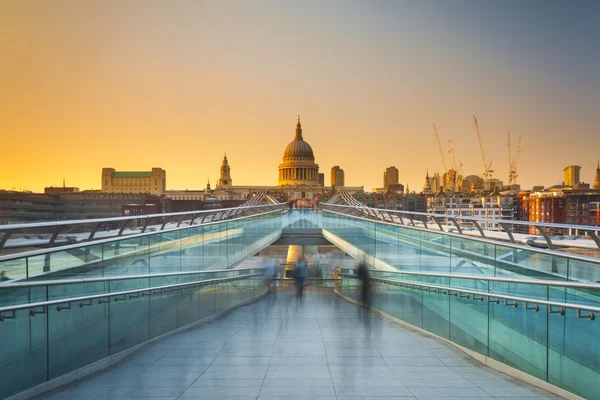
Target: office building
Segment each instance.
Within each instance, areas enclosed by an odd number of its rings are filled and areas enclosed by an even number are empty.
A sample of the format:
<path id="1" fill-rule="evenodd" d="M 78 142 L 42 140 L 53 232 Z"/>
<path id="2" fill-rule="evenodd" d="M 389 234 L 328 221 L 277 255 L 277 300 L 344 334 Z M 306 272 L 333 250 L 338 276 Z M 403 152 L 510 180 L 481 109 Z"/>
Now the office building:
<path id="1" fill-rule="evenodd" d="M 345 179 L 344 170 L 342 169 L 338 166 L 334 166 L 331 170 L 331 186 L 335 188 L 336 187 L 341 187 L 345 186 Z"/>
<path id="2" fill-rule="evenodd" d="M 564 175 L 564 186 L 576 187 L 581 181 L 580 176 L 581 167 L 577 165 L 570 165 L 563 169 Z"/>
<path id="3" fill-rule="evenodd" d="M 391 184 L 395 184 L 399 183 L 399 175 L 398 170 L 396 167 L 392 166 L 388 167 L 384 173 L 383 182 L 385 191 L 386 190 L 387 190 L 389 185 Z"/>

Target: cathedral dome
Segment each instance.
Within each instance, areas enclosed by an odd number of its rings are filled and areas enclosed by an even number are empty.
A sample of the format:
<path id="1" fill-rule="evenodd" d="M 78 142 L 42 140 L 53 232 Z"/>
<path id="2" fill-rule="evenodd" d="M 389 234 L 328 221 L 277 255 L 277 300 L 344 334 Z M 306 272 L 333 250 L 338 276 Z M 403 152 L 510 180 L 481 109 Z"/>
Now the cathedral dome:
<path id="1" fill-rule="evenodd" d="M 299 140 L 295 140 L 288 144 L 284 152 L 284 158 L 300 158 L 298 157 L 314 159 L 313 151 L 311 147 L 308 143 L 301 139 Z"/>
<path id="2" fill-rule="evenodd" d="M 314 154 L 311 146 L 307 142 L 303 140 L 302 134 L 302 130 L 299 118 L 298 121 L 294 141 L 290 142 L 285 149 L 283 159 L 302 158 L 308 158 L 314 161 Z"/>
<path id="3" fill-rule="evenodd" d="M 319 166 L 315 163 L 315 159 L 312 147 L 303 139 L 300 118 L 298 117 L 295 136 L 293 141 L 287 145 L 285 149 L 282 162 L 279 166 L 279 186 L 288 187 L 292 186 L 297 187 L 319 187 Z M 297 193 L 302 193 L 302 198 L 307 193 L 304 191 Z"/>

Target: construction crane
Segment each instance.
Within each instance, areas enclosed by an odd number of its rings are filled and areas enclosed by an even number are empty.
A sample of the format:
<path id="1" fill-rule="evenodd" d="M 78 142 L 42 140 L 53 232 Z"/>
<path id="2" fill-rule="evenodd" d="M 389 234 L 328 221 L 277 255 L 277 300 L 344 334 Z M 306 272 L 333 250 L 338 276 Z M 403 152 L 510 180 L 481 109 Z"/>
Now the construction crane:
<path id="1" fill-rule="evenodd" d="M 452 169 L 454 174 L 453 178 L 454 182 L 454 190 L 459 192 L 460 188 L 460 184 L 461 180 L 459 177 L 460 171 L 462 168 L 462 163 L 459 159 L 457 165 L 454 149 L 451 141 L 449 139 L 449 154 L 451 155 L 452 165 Z"/>
<path id="2" fill-rule="evenodd" d="M 448 170 L 445 157 L 444 155 L 444 151 L 441 144 L 439 137 L 439 133 L 438 132 L 435 124 L 433 124 L 434 133 L 440 153 L 442 160 L 444 168 L 444 172 Z"/>
<path id="3" fill-rule="evenodd" d="M 516 152 L 515 158 L 513 160 L 512 156 L 510 136 L 510 133 L 508 133 L 508 143 L 509 165 L 509 185 L 516 185 L 518 175 L 517 171 L 519 159 L 519 156 L 521 152 L 521 137 L 519 137 Z"/>
<path id="4" fill-rule="evenodd" d="M 483 162 L 484 166 L 484 171 L 483 176 L 486 180 L 492 177 L 494 170 L 491 169 L 492 164 L 492 160 L 490 159 L 488 164 L 486 161 L 483 144 L 482 143 L 481 136 L 478 124 L 478 122 L 475 115 L 473 115 L 473 122 L 474 128 L 476 132 L 479 144 Z"/>
<path id="5" fill-rule="evenodd" d="M 457 171 L 457 166 L 456 159 L 454 151 L 452 144 L 452 143 L 449 139 L 449 154 L 451 155 L 452 165 L 452 169 L 456 171 Z"/>

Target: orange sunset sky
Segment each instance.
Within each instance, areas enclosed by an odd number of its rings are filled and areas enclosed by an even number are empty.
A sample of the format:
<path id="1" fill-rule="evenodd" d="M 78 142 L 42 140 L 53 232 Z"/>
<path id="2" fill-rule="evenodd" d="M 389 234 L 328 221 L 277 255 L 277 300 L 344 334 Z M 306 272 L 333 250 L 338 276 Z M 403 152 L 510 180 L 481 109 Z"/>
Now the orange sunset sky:
<path id="1" fill-rule="evenodd" d="M 331 167 L 338 164 L 346 171 L 346 185 L 364 185 L 366 189 L 382 186 L 382 173 L 386 166 L 395 165 L 400 170 L 400 182 L 421 191 L 426 170 L 442 173 L 442 164 L 433 136 L 432 123 L 437 124 L 444 147 L 451 138 L 464 175 L 483 173 L 483 164 L 471 123 L 472 113 L 478 117 L 488 158 L 492 158 L 496 177 L 506 181 L 508 172 L 506 133 L 523 137 L 519 182 L 523 186 L 560 184 L 565 165 L 581 164 L 583 182 L 593 181 L 600 145 L 598 114 L 600 110 L 600 29 L 596 22 L 600 15 L 598 2 L 482 1 L 302 1 L 42 1 L 3 1 L 0 16 L 0 189 L 43 191 L 44 186 L 66 185 L 99 190 L 101 167 L 131 170 L 167 169 L 167 189 L 201 188 L 216 180 L 224 151 L 228 154 L 234 185 L 276 185 L 283 149 L 293 138 L 297 115 L 301 115 L 304 137 L 312 146 L 328 185 Z"/>

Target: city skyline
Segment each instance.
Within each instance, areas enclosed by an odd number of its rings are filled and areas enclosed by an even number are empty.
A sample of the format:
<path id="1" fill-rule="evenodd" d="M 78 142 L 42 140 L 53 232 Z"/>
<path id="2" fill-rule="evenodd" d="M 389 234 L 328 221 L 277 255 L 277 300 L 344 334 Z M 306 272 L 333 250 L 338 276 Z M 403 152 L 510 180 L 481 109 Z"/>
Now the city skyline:
<path id="1" fill-rule="evenodd" d="M 69 186 L 100 189 L 98 173 L 104 166 L 124 170 L 148 170 L 154 166 L 167 170 L 170 189 L 203 188 L 207 178 L 216 183 L 223 154 L 227 152 L 235 185 L 276 185 L 281 152 L 293 133 L 296 113 L 302 115 L 304 134 L 313 147 L 316 160 L 329 185 L 329 171 L 335 164 L 344 169 L 346 185 L 364 185 L 367 190 L 381 186 L 381 173 L 392 164 L 399 169 L 399 182 L 420 192 L 426 172 L 444 172 L 431 126 L 435 123 L 446 151 L 450 139 L 463 166 L 462 175 L 481 175 L 484 169 L 470 118 L 477 114 L 487 157 L 493 160 L 494 177 L 508 181 L 507 133 L 523 138 L 518 182 L 524 188 L 562 183 L 562 168 L 573 163 L 582 167 L 581 180 L 592 184 L 600 151 L 600 136 L 594 123 L 596 110 L 600 107 L 600 85 L 595 69 L 600 61 L 599 53 L 592 51 L 600 35 L 594 20 L 600 9 L 595 2 L 581 2 L 575 7 L 560 3 L 511 1 L 485 4 L 470 1 L 436 2 L 325 3 L 266 3 L 259 5 L 229 2 L 209 4 L 182 3 L 178 8 L 156 2 L 140 9 L 126 4 L 108 7 L 99 2 L 78 3 L 66 1 L 49 3 L 11 2 L 0 17 L 0 30 L 7 39 L 5 62 L 0 64 L 1 87 L 0 112 L 3 151 L 0 161 L 0 189 L 43 191 L 44 186 L 61 186 L 64 177 Z"/>

